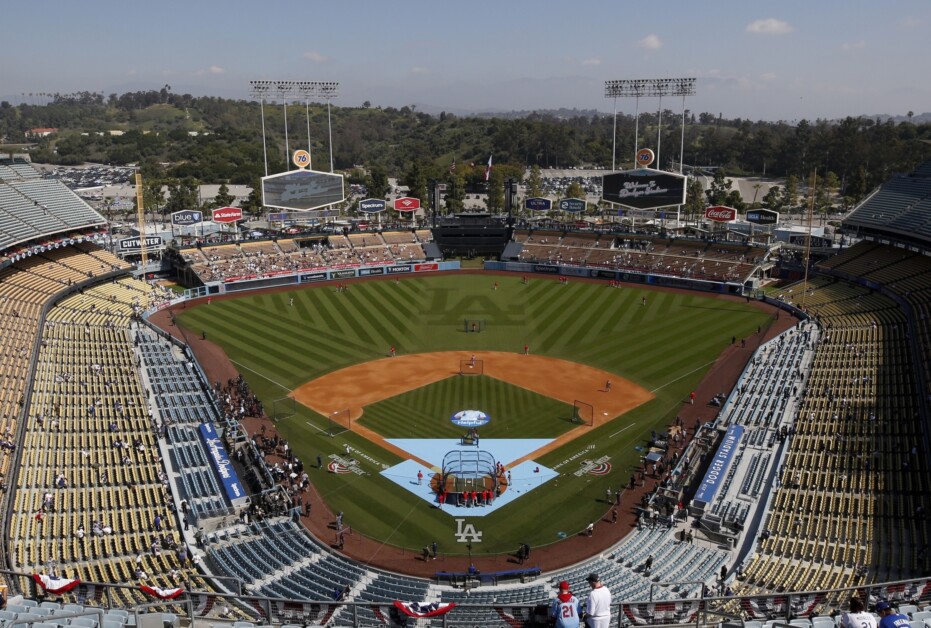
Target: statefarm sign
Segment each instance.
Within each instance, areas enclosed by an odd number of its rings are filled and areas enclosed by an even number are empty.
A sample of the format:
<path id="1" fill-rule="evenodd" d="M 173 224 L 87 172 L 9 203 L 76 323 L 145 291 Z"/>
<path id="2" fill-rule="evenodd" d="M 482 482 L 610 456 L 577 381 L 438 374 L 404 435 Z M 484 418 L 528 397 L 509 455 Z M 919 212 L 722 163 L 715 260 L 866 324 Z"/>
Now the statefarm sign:
<path id="1" fill-rule="evenodd" d="M 737 209 L 721 206 L 713 206 L 705 209 L 705 218 L 712 221 L 719 222 L 730 222 L 736 220 L 737 214 Z"/>
<path id="2" fill-rule="evenodd" d="M 241 208 L 225 207 L 224 208 L 214 209 L 212 213 L 212 221 L 219 223 L 233 223 L 242 220 L 242 212 Z"/>

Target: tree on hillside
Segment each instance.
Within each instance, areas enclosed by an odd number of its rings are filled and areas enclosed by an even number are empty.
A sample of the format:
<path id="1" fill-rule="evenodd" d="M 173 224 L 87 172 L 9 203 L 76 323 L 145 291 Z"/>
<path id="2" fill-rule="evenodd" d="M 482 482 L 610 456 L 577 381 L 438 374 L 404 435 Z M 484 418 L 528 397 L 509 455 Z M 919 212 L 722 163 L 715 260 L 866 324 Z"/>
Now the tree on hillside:
<path id="1" fill-rule="evenodd" d="M 231 205 L 235 199 L 229 192 L 229 189 L 225 183 L 218 188 L 218 192 L 210 204 L 214 207 L 218 208 L 223 207 L 227 207 Z"/>
<path id="2" fill-rule="evenodd" d="M 465 181 L 462 175 L 457 172 L 450 172 L 446 180 L 446 187 L 445 204 L 446 208 L 449 213 L 457 213 L 462 211 L 464 207 L 465 189 Z"/>
<path id="3" fill-rule="evenodd" d="M 487 209 L 493 213 L 501 212 L 504 208 L 504 175 L 501 169 L 496 168 L 492 170 L 490 179 L 488 182 L 488 192 L 485 200 Z"/>
<path id="4" fill-rule="evenodd" d="M 687 188 L 686 202 L 685 207 L 689 222 L 692 222 L 696 216 L 702 215 L 703 211 L 707 204 L 706 199 L 701 181 L 696 178 L 690 178 Z"/>
<path id="5" fill-rule="evenodd" d="M 150 178 L 143 181 L 143 204 L 146 215 L 151 217 L 153 223 L 160 209 L 165 209 L 165 195 L 163 189 L 164 182 L 159 179 Z M 164 220 L 164 212 L 162 216 Z"/>
<path id="6" fill-rule="evenodd" d="M 706 192 L 709 205 L 726 205 L 733 185 L 733 181 L 726 178 L 726 173 L 724 168 L 718 168 L 715 172 L 709 188 Z"/>
<path id="7" fill-rule="evenodd" d="M 389 195 L 390 187 L 388 181 L 388 177 L 385 171 L 379 167 L 371 169 L 366 180 L 366 186 L 368 190 L 370 198 L 385 198 Z"/>
<path id="8" fill-rule="evenodd" d="M 785 186 L 783 192 L 783 204 L 791 214 L 798 205 L 798 181 L 796 176 L 793 174 L 787 177 Z"/>
<path id="9" fill-rule="evenodd" d="M 772 186 L 764 196 L 762 200 L 763 207 L 776 211 L 780 211 L 784 205 L 784 199 L 782 193 L 782 191 L 779 186 Z"/>
<path id="10" fill-rule="evenodd" d="M 528 197 L 540 197 L 542 194 L 542 182 L 541 171 L 539 165 L 535 164 L 530 169 L 527 181 L 527 191 Z"/>
<path id="11" fill-rule="evenodd" d="M 585 199 L 585 193 L 582 187 L 580 182 L 576 180 L 572 180 L 567 187 L 565 191 L 565 198 L 574 198 Z"/>

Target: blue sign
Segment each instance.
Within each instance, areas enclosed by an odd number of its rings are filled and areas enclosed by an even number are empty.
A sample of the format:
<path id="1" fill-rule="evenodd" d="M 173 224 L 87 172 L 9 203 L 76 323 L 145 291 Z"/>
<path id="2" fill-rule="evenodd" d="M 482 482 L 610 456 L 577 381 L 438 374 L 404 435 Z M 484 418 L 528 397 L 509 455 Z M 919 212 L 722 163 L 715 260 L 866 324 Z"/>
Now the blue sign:
<path id="1" fill-rule="evenodd" d="M 741 438 L 744 432 L 744 427 L 740 425 L 731 425 L 728 429 L 712 460 L 703 480 L 696 493 L 694 498 L 696 502 L 710 503 L 714 497 L 716 492 L 725 479 L 728 468 L 736 452 Z"/>
<path id="2" fill-rule="evenodd" d="M 268 212 L 267 219 L 270 222 L 283 222 L 288 220 L 289 214 L 288 212 Z"/>
<path id="3" fill-rule="evenodd" d="M 370 199 L 359 200 L 359 211 L 367 213 L 376 213 L 385 211 L 387 206 L 386 201 L 382 199 Z"/>
<path id="4" fill-rule="evenodd" d="M 203 220 L 203 216 L 202 212 L 193 210 L 181 210 L 171 214 L 171 221 L 173 225 L 180 226 L 186 226 L 195 224 L 200 222 Z"/>
<path id="5" fill-rule="evenodd" d="M 526 198 L 524 204 L 525 208 L 531 211 L 549 211 L 552 207 L 552 203 L 549 199 L 536 197 L 531 198 Z"/>
<path id="6" fill-rule="evenodd" d="M 230 461 L 227 453 L 213 424 L 208 422 L 199 424 L 200 432 L 215 470 L 218 474 L 224 487 L 226 493 L 231 501 L 245 496 L 246 494 Z"/>
<path id="7" fill-rule="evenodd" d="M 586 201 L 582 199 L 572 198 L 559 200 L 558 207 L 562 211 L 572 212 L 576 213 L 585 211 L 586 207 Z"/>
<path id="8" fill-rule="evenodd" d="M 472 428 L 484 426 L 490 421 L 490 417 L 482 411 L 474 410 L 462 410 L 452 415 L 450 420 L 455 425 L 462 427 Z"/>

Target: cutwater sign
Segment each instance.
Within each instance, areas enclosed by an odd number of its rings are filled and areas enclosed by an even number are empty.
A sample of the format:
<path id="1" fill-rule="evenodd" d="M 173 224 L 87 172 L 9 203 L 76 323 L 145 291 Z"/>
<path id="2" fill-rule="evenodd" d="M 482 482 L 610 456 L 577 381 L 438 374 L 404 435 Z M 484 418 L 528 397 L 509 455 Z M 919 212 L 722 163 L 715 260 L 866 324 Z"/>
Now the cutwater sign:
<path id="1" fill-rule="evenodd" d="M 451 416 L 451 422 L 455 425 L 462 427 L 480 427 L 489 423 L 490 417 L 482 411 L 474 410 L 463 410 L 456 413 Z"/>
<path id="2" fill-rule="evenodd" d="M 245 496 L 245 492 L 231 463 L 219 436 L 216 431 L 213 424 L 208 422 L 199 424 L 200 435 L 203 439 L 213 465 L 220 478 L 229 499 L 234 500 Z"/>

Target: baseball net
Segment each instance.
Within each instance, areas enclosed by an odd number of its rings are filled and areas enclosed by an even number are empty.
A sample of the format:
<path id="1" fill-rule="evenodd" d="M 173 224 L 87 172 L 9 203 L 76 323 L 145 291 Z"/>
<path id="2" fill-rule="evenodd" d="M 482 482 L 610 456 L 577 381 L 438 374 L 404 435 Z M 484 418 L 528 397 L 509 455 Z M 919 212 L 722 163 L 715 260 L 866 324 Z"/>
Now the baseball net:
<path id="1" fill-rule="evenodd" d="M 467 333 L 476 333 L 485 331 L 485 319 L 464 319 L 464 331 Z"/>
<path id="2" fill-rule="evenodd" d="M 332 412 L 328 418 L 328 435 L 332 437 L 345 432 L 351 430 L 351 417 L 349 409 Z"/>
<path id="3" fill-rule="evenodd" d="M 455 492 L 490 489 L 494 491 L 497 487 L 497 463 L 490 452 L 478 449 L 470 450 L 451 450 L 444 456 L 441 471 L 441 487 L 450 492 Z"/>
<path id="4" fill-rule="evenodd" d="M 295 415 L 296 413 L 296 403 L 294 398 L 290 397 L 285 397 L 274 400 L 272 403 L 272 409 L 271 418 L 273 421 L 277 421 L 285 419 Z"/>

